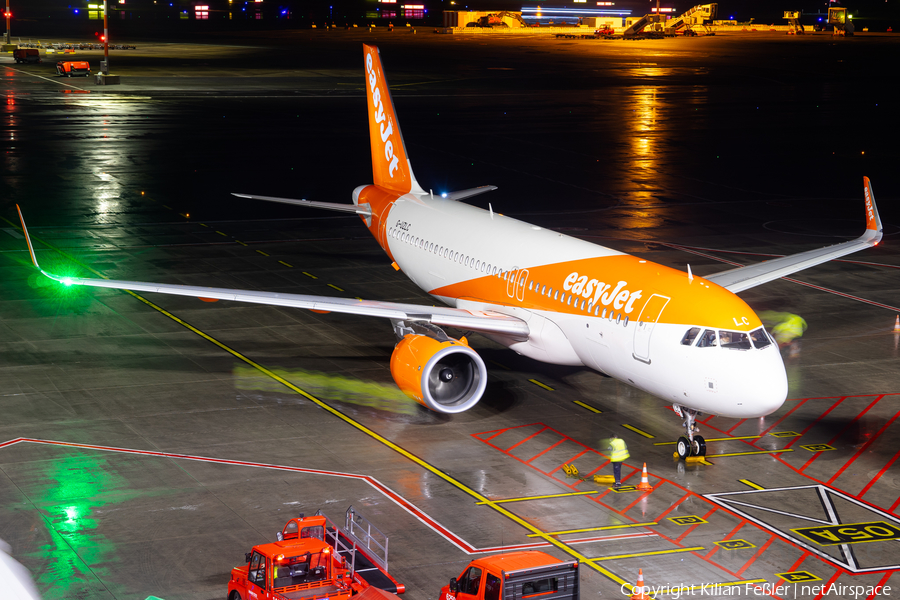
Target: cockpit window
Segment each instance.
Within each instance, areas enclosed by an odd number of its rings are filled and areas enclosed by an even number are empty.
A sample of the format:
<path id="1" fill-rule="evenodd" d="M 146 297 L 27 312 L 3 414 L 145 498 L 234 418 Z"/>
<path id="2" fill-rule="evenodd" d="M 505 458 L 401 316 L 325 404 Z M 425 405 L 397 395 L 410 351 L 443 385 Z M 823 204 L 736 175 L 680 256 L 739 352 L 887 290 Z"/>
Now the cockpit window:
<path id="1" fill-rule="evenodd" d="M 749 350 L 752 348 L 748 334 L 742 332 L 726 331 L 720 331 L 719 335 L 721 346 L 726 349 Z"/>
<path id="2" fill-rule="evenodd" d="M 703 333 L 697 345 L 698 348 L 713 347 L 717 346 L 716 337 L 716 332 L 710 329 L 706 329 Z"/>
<path id="3" fill-rule="evenodd" d="M 693 327 L 687 331 L 681 341 L 681 345 L 691 346 L 701 330 L 699 327 Z"/>
<path id="4" fill-rule="evenodd" d="M 749 334 L 755 348 L 760 349 L 764 348 L 772 344 L 771 340 L 762 327 L 758 329 L 753 331 Z"/>

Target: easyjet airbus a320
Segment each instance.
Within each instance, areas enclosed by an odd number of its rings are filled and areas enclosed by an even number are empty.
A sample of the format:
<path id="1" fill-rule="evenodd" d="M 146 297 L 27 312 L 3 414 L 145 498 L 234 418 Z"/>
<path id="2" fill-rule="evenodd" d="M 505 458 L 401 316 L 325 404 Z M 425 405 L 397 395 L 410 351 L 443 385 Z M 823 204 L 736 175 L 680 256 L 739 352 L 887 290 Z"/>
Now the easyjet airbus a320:
<path id="1" fill-rule="evenodd" d="M 526 356 L 549 363 L 590 367 L 672 403 L 684 420 L 685 434 L 678 442 L 679 455 L 705 454 L 705 443 L 693 424 L 699 412 L 735 418 L 761 417 L 778 409 L 787 397 L 787 378 L 780 352 L 756 314 L 736 293 L 818 264 L 876 245 L 882 238 L 882 226 L 867 177 L 864 181 L 866 231 L 856 240 L 702 277 L 687 273 L 465 204 L 461 200 L 496 188 L 487 186 L 434 197 L 417 183 L 408 158 L 377 47 L 363 45 L 374 184 L 355 188 L 351 205 L 236 194 L 243 197 L 358 214 L 393 262 L 419 287 L 449 306 L 443 307 L 266 292 L 45 275 L 63 283 L 210 298 L 388 318 L 399 340 L 389 364 L 398 387 L 418 402 L 440 413 L 457 413 L 473 407 L 485 392 L 487 372 L 483 361 L 464 339 L 451 339 L 442 326 L 477 332 Z M 31 260 L 38 266 L 30 239 Z"/>

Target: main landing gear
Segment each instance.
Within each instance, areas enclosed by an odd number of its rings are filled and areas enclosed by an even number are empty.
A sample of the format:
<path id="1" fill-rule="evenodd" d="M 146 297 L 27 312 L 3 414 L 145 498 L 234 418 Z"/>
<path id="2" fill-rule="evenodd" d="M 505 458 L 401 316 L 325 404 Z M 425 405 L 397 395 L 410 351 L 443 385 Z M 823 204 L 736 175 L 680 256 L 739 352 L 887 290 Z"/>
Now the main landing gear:
<path id="1" fill-rule="evenodd" d="M 683 425 L 687 434 L 686 436 L 679 437 L 676 446 L 678 457 L 683 460 L 690 456 L 706 456 L 706 446 L 705 439 L 699 435 L 699 428 L 695 423 L 695 419 L 700 413 L 693 409 L 684 408 L 674 403 L 673 408 L 678 415 L 684 419 Z"/>

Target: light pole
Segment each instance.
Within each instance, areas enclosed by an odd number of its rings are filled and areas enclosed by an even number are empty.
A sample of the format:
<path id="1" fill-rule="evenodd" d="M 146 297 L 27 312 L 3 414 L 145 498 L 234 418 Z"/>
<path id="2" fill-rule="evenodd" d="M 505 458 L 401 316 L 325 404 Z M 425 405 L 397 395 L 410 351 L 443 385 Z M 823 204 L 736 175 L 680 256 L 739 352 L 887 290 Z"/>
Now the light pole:
<path id="1" fill-rule="evenodd" d="M 103 7 L 104 29 L 104 61 L 101 70 L 104 76 L 109 75 L 108 54 L 109 39 L 108 28 L 108 11 L 107 0 L 104 0 Z"/>
<path id="2" fill-rule="evenodd" d="M 9 45 L 10 43 L 10 26 L 11 14 L 9 4 L 9 0 L 6 0 L 6 9 L 5 13 L 6 21 L 6 44 Z"/>

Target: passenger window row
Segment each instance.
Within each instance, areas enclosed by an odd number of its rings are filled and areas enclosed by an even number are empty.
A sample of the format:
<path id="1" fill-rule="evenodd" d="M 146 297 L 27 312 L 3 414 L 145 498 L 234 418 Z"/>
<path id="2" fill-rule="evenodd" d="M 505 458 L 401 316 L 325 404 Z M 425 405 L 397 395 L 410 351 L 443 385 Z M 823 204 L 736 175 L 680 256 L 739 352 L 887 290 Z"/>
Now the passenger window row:
<path id="1" fill-rule="evenodd" d="M 552 288 L 533 281 L 529 283 L 528 291 L 534 291 L 544 296 L 572 306 L 574 302 L 574 307 L 585 311 L 589 314 L 603 318 L 607 318 L 617 324 L 622 323 L 626 328 L 630 318 L 620 313 L 616 313 L 612 310 L 607 311 L 606 307 L 602 308 L 599 304 L 595 305 L 578 295 L 572 294 L 568 294 Z"/>
<path id="2" fill-rule="evenodd" d="M 390 237 L 437 255 L 485 274 L 507 280 L 510 273 L 496 266 L 474 258 L 448 248 L 420 238 L 398 228 L 392 228 L 387 231 Z M 607 313 L 607 308 L 603 308 L 601 314 L 601 307 L 578 296 L 559 291 L 537 283 L 531 280 L 527 289 L 571 306 L 574 300 L 574 306 L 590 314 L 613 321 L 617 324 L 622 323 L 626 328 L 629 322 L 629 317 L 611 310 Z"/>
<path id="3" fill-rule="evenodd" d="M 415 247 L 437 255 L 485 274 L 500 277 L 506 280 L 506 273 L 496 266 L 474 258 L 435 243 L 428 241 L 397 228 L 392 228 L 387 231 L 389 236 L 402 242 L 407 243 Z"/>
<path id="4" fill-rule="evenodd" d="M 772 344 L 772 340 L 763 327 L 759 328 L 748 333 L 734 331 L 706 329 L 701 333 L 701 327 L 692 327 L 686 332 L 681 341 L 682 345 L 703 348 L 719 346 L 726 349 L 739 350 L 762 349 Z"/>

